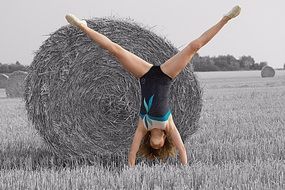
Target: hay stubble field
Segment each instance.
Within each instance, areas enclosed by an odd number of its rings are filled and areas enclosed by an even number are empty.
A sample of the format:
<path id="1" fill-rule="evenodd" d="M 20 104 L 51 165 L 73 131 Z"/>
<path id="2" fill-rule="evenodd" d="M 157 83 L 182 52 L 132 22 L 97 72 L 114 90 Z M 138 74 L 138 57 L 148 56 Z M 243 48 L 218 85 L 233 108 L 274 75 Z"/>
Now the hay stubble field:
<path id="1" fill-rule="evenodd" d="M 188 154 L 189 166 L 183 167 L 173 164 L 158 164 L 151 166 L 142 163 L 131 169 L 126 166 L 116 167 L 111 164 L 89 164 L 80 163 L 69 166 L 59 164 L 60 160 L 55 159 L 45 147 L 41 139 L 30 123 L 28 122 L 23 100 L 19 99 L 9 99 L 5 97 L 5 91 L 0 88 L 0 189 L 285 189 L 285 71 L 277 71 L 275 78 L 260 78 L 260 72 L 254 71 L 242 72 L 224 72 L 196 73 L 203 89 L 203 107 L 200 120 L 200 128 L 186 143 Z"/>

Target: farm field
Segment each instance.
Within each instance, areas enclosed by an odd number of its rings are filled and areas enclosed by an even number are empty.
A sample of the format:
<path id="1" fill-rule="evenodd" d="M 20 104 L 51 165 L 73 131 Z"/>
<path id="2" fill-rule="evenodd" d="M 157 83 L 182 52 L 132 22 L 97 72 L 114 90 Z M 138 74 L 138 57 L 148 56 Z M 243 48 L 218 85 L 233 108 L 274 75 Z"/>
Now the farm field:
<path id="1" fill-rule="evenodd" d="M 185 168 L 175 164 L 158 164 L 151 166 L 142 163 L 131 169 L 126 166 L 116 167 L 111 164 L 77 164 L 71 166 L 59 167 L 51 153 L 46 149 L 42 140 L 27 119 L 23 100 L 5 98 L 5 89 L 0 89 L 0 189 L 180 189 L 285 189 L 285 71 L 276 71 L 275 78 L 260 78 L 260 71 L 243 71 L 239 72 L 210 72 L 196 73 L 203 90 L 203 107 L 200 120 L 200 128 L 186 143 L 189 165 Z"/>

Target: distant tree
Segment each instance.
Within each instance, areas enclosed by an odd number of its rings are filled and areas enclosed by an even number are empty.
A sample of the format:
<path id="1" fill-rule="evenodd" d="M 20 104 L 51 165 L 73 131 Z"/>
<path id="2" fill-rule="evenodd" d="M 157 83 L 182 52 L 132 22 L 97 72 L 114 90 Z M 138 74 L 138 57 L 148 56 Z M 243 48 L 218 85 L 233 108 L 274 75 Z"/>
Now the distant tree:
<path id="1" fill-rule="evenodd" d="M 243 56 L 238 59 L 231 55 L 221 55 L 217 57 L 213 57 L 205 56 L 201 57 L 197 53 L 193 58 L 190 64 L 194 66 L 194 71 L 225 71 L 246 70 L 259 70 L 266 65 L 268 63 L 264 61 L 259 63 L 255 63 L 255 59 L 250 56 Z M 285 68 L 285 63 L 284 65 L 284 70 Z"/>
<path id="2" fill-rule="evenodd" d="M 0 73 L 9 73 L 9 68 L 8 64 L 2 64 L 0 69 Z"/>
<path id="3" fill-rule="evenodd" d="M 238 60 L 233 56 L 231 55 L 227 55 L 228 66 L 228 70 L 232 71 L 239 70 L 240 70 L 240 64 Z"/>
<path id="4" fill-rule="evenodd" d="M 214 62 L 215 65 L 220 68 L 220 70 L 224 71 L 228 70 L 227 69 L 228 64 L 226 56 L 219 55 L 221 56 L 215 57 L 213 58 Z"/>
<path id="5" fill-rule="evenodd" d="M 260 70 L 260 64 L 256 63 L 255 63 L 251 65 L 250 66 L 250 70 Z"/>
<path id="6" fill-rule="evenodd" d="M 11 73 L 15 71 L 27 71 L 27 66 L 22 65 L 17 61 L 16 63 L 8 64 L 0 64 L 0 73 Z"/>
<path id="7" fill-rule="evenodd" d="M 221 55 L 217 57 L 215 57 L 213 58 L 214 62 L 215 65 L 220 68 L 220 70 L 224 71 L 228 71 L 239 70 L 240 68 L 240 64 L 238 60 L 236 60 L 236 58 L 234 56 L 230 55 Z"/>
<path id="8" fill-rule="evenodd" d="M 283 68 L 285 71 L 285 64 L 284 62 Z"/>
<path id="9" fill-rule="evenodd" d="M 263 61 L 261 62 L 260 63 L 258 69 L 259 70 L 261 70 L 264 66 L 268 65 L 267 62 Z"/>
<path id="10" fill-rule="evenodd" d="M 248 70 L 254 66 L 255 62 L 255 60 L 250 56 L 242 56 L 239 60 L 240 64 L 240 68 L 244 70 Z"/>
<path id="11" fill-rule="evenodd" d="M 203 57 L 195 56 L 193 59 L 194 72 L 195 71 L 217 71 L 221 69 L 215 65 L 213 59 L 208 56 Z"/>

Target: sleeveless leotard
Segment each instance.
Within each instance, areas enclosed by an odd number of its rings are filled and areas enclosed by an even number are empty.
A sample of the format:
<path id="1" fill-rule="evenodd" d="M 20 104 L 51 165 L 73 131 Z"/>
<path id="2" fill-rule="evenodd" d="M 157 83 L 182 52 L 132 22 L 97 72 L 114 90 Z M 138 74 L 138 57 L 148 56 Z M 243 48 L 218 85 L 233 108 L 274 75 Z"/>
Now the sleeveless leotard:
<path id="1" fill-rule="evenodd" d="M 160 66 L 153 65 L 148 72 L 143 75 L 140 79 L 141 91 L 142 98 L 141 101 L 140 116 L 143 120 L 144 126 L 148 131 L 154 128 L 158 128 L 164 130 L 169 117 L 171 113 L 168 103 L 168 99 L 171 85 L 173 81 L 173 79 L 161 70 Z"/>

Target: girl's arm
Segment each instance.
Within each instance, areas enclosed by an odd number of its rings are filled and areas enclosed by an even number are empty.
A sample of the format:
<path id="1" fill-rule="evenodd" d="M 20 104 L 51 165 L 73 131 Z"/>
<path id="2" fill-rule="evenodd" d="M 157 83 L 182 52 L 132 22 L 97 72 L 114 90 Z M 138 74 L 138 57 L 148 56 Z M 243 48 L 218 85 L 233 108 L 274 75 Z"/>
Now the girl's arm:
<path id="1" fill-rule="evenodd" d="M 128 157 L 128 163 L 130 167 L 134 167 L 135 166 L 136 156 L 137 153 L 139 149 L 140 144 L 142 139 L 146 134 L 147 132 L 145 128 L 143 128 L 143 125 L 138 125 L 137 129 L 136 130 L 134 135 L 132 144 L 131 145 Z"/>
<path id="2" fill-rule="evenodd" d="M 186 165 L 187 163 L 187 155 L 185 147 L 180 135 L 180 134 L 175 125 L 170 125 L 170 127 L 169 132 L 172 139 L 173 143 L 177 149 L 179 153 L 180 160 L 183 165 Z"/>

